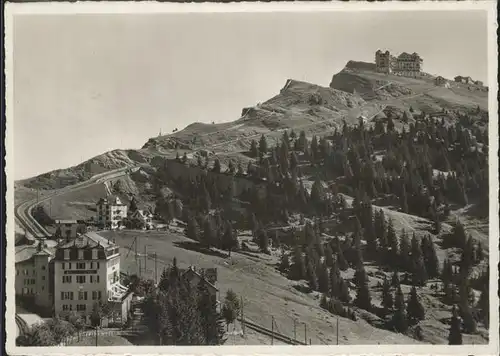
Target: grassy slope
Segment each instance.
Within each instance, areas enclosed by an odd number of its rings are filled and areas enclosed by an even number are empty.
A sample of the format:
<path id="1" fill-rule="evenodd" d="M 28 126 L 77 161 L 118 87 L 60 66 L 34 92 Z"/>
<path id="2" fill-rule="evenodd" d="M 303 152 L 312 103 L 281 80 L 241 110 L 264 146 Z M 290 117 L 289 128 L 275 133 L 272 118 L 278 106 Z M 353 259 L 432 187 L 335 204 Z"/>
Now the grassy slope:
<path id="1" fill-rule="evenodd" d="M 175 256 L 181 268 L 191 265 L 202 267 L 218 267 L 218 284 L 222 298 L 229 287 L 244 298 L 244 310 L 245 316 L 261 325 L 270 327 L 272 314 L 275 318 L 278 331 L 286 335 L 293 336 L 293 317 L 307 324 L 307 338 L 311 338 L 313 344 L 335 344 L 336 319 L 319 308 L 319 301 L 313 296 L 297 291 L 288 280 L 277 272 L 274 265 L 277 261 L 276 257 L 260 256 L 252 257 L 238 253 L 233 253 L 231 258 L 205 254 L 184 248 L 179 244 L 190 242 L 187 238 L 173 233 L 124 231 L 118 232 L 104 231 L 103 235 L 113 239 L 121 246 L 122 271 L 135 274 L 137 270 L 132 244 L 136 236 L 138 243 L 138 253 L 144 253 L 144 245 L 151 255 L 146 264 L 146 275 L 154 279 L 154 261 L 152 257 L 153 250 L 157 253 L 158 276 L 164 266 L 170 264 Z M 405 336 L 374 328 L 362 320 L 355 322 L 340 317 L 340 344 L 389 344 L 393 343 L 402 344 L 416 343 L 416 341 Z M 297 338 L 304 339 L 304 325 L 297 326 Z M 129 246 L 132 246 L 132 251 L 127 255 Z M 144 256 L 140 263 L 144 267 Z"/>

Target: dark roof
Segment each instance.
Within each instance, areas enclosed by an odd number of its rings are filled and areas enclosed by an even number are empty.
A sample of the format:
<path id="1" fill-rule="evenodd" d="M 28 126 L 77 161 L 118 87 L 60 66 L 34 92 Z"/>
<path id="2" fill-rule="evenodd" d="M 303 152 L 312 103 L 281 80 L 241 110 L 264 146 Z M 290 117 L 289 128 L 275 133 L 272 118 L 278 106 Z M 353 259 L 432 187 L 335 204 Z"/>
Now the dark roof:
<path id="1" fill-rule="evenodd" d="M 54 248 L 49 247 L 45 247 L 39 251 L 38 245 L 26 245 L 22 246 L 15 246 L 15 263 L 25 262 L 29 260 L 36 255 L 45 255 L 54 256 Z"/>
<path id="2" fill-rule="evenodd" d="M 58 248 L 62 249 L 74 247 L 81 248 L 93 248 L 99 246 L 99 245 L 105 248 L 114 246 L 115 244 L 104 237 L 92 231 L 89 231 L 84 234 L 80 235 L 71 241 L 65 242 L 59 245 Z"/>
<path id="3" fill-rule="evenodd" d="M 218 291 L 218 289 L 213 283 L 208 280 L 208 276 L 206 277 L 205 277 L 193 268 L 191 267 L 190 267 L 186 270 L 180 270 L 183 276 L 185 276 L 188 274 L 192 274 L 197 276 L 202 280 L 207 283 L 207 285 L 213 288 Z"/>

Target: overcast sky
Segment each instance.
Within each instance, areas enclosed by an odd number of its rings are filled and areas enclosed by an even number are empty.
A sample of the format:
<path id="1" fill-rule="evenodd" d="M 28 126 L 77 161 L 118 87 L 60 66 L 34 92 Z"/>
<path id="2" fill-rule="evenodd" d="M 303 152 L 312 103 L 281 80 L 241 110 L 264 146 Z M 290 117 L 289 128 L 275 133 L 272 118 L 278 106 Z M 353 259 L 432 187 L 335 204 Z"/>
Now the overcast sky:
<path id="1" fill-rule="evenodd" d="M 195 121 L 218 122 L 238 119 L 243 107 L 254 105 L 276 95 L 289 77 L 327 86 L 333 74 L 341 70 L 348 60 L 374 61 L 374 52 L 379 49 L 401 52 L 417 52 L 424 58 L 424 71 L 451 78 L 457 75 L 466 75 L 487 82 L 487 33 L 485 12 L 426 12 L 259 13 L 100 15 L 17 15 L 14 22 L 14 139 L 15 179 L 30 177 L 53 169 L 69 167 L 106 151 L 118 148 L 140 148 L 149 138 L 176 128 L 180 129 Z"/>

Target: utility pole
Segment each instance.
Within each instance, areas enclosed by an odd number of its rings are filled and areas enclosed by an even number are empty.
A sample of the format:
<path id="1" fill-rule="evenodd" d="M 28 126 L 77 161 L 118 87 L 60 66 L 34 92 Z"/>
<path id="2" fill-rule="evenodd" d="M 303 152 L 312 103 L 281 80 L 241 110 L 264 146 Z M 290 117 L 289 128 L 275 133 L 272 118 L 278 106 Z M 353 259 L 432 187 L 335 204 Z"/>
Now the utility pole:
<path id="1" fill-rule="evenodd" d="M 96 324 L 95 329 L 95 346 L 98 346 L 98 327 Z"/>
<path id="2" fill-rule="evenodd" d="M 147 267 L 147 245 L 144 245 L 144 270 L 146 273 Z"/>
<path id="3" fill-rule="evenodd" d="M 241 295 L 240 299 L 241 297 L 241 323 L 242 327 L 243 335 L 245 335 L 245 330 L 244 313 L 244 307 L 243 298 Z"/>
<path id="4" fill-rule="evenodd" d="M 337 334 L 336 337 L 337 345 L 339 345 L 339 318 L 337 315 L 336 330 L 337 328 L 336 333 Z"/>
<path id="5" fill-rule="evenodd" d="M 305 333 L 304 340 L 304 342 L 307 346 L 307 325 L 308 324 L 304 323 Z"/>
<path id="6" fill-rule="evenodd" d="M 294 340 L 297 340 L 296 329 L 296 320 L 295 318 L 293 319 L 294 325 Z"/>
<path id="7" fill-rule="evenodd" d="M 154 265 L 155 273 L 154 271 L 155 278 L 154 276 L 155 280 L 155 284 L 158 283 L 157 274 L 157 254 L 158 253 L 154 252 Z"/>
<path id="8" fill-rule="evenodd" d="M 136 260 L 138 261 L 138 269 L 139 277 L 141 277 L 141 261 L 140 259 Z"/>
<path id="9" fill-rule="evenodd" d="M 272 316 L 272 326 L 271 331 L 272 329 L 271 338 L 271 345 L 275 344 L 274 343 L 274 316 Z"/>

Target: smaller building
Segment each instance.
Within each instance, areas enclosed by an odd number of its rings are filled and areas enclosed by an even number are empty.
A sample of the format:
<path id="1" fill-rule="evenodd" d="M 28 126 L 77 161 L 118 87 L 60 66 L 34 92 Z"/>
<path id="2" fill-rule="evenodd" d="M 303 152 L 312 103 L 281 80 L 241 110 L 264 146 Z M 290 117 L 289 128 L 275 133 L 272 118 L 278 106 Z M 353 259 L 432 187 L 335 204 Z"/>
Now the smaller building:
<path id="1" fill-rule="evenodd" d="M 434 80 L 435 85 L 440 86 L 444 86 L 447 82 L 447 81 L 444 77 L 440 76 L 437 76 Z"/>
<path id="2" fill-rule="evenodd" d="M 217 301 L 217 294 L 219 290 L 216 286 L 217 280 L 217 268 L 197 269 L 192 266 L 185 270 L 180 270 L 182 276 L 188 280 L 192 288 L 197 287 L 202 280 L 206 285 L 211 296 Z"/>
<path id="3" fill-rule="evenodd" d="M 136 209 L 130 216 L 131 219 L 137 219 L 141 221 L 144 225 L 145 230 L 146 229 L 153 229 L 154 227 L 152 220 L 154 215 L 150 212 L 146 210 L 142 210 Z"/>
<path id="4" fill-rule="evenodd" d="M 455 82 L 466 84 L 474 84 L 474 80 L 470 77 L 457 76 L 454 78 Z"/>
<path id="5" fill-rule="evenodd" d="M 76 238 L 78 234 L 84 234 L 87 230 L 87 226 L 84 220 L 55 220 L 56 228 L 55 238 L 63 238 L 68 240 Z"/>
<path id="6" fill-rule="evenodd" d="M 96 224 L 98 227 L 110 229 L 117 229 L 123 227 L 123 219 L 127 216 L 127 212 L 128 208 L 118 197 L 114 196 L 109 196 L 106 198 L 101 198 L 97 203 L 97 219 Z"/>

